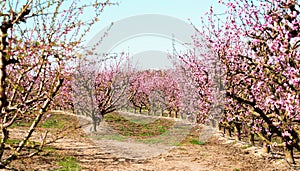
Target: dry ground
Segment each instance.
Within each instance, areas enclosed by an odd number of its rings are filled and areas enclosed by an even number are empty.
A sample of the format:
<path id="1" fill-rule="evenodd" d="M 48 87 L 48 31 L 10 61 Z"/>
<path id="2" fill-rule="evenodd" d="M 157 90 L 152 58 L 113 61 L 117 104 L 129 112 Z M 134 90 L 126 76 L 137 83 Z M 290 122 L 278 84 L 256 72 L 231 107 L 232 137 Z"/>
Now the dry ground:
<path id="1" fill-rule="evenodd" d="M 45 151 L 30 159 L 21 159 L 14 162 L 11 166 L 19 170 L 51 170 L 60 169 L 59 161 L 72 157 L 80 166 L 80 170 L 96 170 L 111 171 L 115 170 L 126 171 L 174 171 L 176 170 L 181 171 L 216 170 L 290 170 L 294 170 L 299 169 L 299 165 L 290 167 L 284 159 L 261 153 L 261 149 L 253 147 L 247 148 L 245 144 L 217 135 L 204 144 L 200 145 L 190 143 L 190 140 L 195 136 L 195 132 L 189 135 L 180 145 L 176 146 L 171 150 L 157 156 L 151 157 L 147 159 L 138 159 L 118 157 L 112 153 L 107 149 L 99 148 L 99 144 L 91 141 L 82 129 L 74 129 L 79 127 L 75 117 L 69 116 L 71 121 L 74 126 L 65 131 L 65 136 L 46 146 Z M 18 137 L 25 131 L 15 127 L 11 137 Z M 49 140 L 55 137 L 54 134 L 49 136 Z M 300 164 L 300 159 L 298 158 L 295 160 Z M 39 134 L 37 132 L 35 136 Z M 109 146 L 104 147 L 109 148 Z"/>

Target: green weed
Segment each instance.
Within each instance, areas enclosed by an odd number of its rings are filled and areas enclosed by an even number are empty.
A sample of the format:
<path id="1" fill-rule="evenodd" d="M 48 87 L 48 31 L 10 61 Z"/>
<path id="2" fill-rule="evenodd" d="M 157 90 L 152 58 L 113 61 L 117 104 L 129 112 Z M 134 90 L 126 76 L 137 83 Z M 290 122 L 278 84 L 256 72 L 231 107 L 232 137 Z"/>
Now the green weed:
<path id="1" fill-rule="evenodd" d="M 192 144 L 199 145 L 205 145 L 206 143 L 201 141 L 195 140 L 197 139 L 194 139 L 190 140 L 191 145 Z"/>
<path id="2" fill-rule="evenodd" d="M 60 161 L 58 163 L 59 166 L 61 166 L 61 168 L 56 170 L 57 171 L 77 171 L 81 170 L 80 166 L 77 161 L 78 160 L 72 157 L 66 157 L 64 158 Z"/>

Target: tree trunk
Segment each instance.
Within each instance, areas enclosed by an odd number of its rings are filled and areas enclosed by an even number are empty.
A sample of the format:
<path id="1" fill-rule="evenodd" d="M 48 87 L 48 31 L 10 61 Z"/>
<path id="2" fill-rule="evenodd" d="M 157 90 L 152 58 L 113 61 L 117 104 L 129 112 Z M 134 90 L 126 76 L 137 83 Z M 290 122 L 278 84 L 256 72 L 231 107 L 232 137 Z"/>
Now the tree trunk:
<path id="1" fill-rule="evenodd" d="M 231 127 L 228 127 L 228 136 L 231 137 L 232 137 L 232 134 Z"/>
<path id="2" fill-rule="evenodd" d="M 91 130 L 90 131 L 96 132 L 97 130 L 97 119 L 95 115 L 96 114 L 92 114 L 92 118 L 93 126 Z"/>
<path id="3" fill-rule="evenodd" d="M 264 142 L 263 145 L 263 152 L 268 153 L 270 153 L 270 145 Z"/>
<path id="4" fill-rule="evenodd" d="M 235 128 L 237 135 L 236 139 L 237 137 L 237 141 L 238 139 L 240 142 L 241 138 L 241 127 L 240 123 L 235 123 Z"/>
<path id="5" fill-rule="evenodd" d="M 95 119 L 93 119 L 93 132 L 96 132 L 97 130 L 97 120 Z"/>
<path id="6" fill-rule="evenodd" d="M 250 133 L 249 140 L 250 143 L 253 147 L 255 145 L 254 136 L 254 134 Z"/>
<path id="7" fill-rule="evenodd" d="M 284 149 L 284 154 L 286 159 L 288 163 L 293 164 L 295 164 L 295 162 L 293 154 L 293 146 L 291 145 L 286 145 L 286 147 Z"/>
<path id="8" fill-rule="evenodd" d="M 215 127 L 216 129 L 217 123 L 215 119 L 211 119 L 211 125 L 214 129 Z"/>
<path id="9" fill-rule="evenodd" d="M 0 29 L 0 111 L 3 111 L 3 108 L 7 106 L 8 105 L 6 93 L 5 95 L 6 84 L 5 82 L 6 76 L 6 68 L 7 64 L 6 63 L 6 59 L 7 53 L 5 52 L 7 44 L 7 29 L 9 29 L 4 27 Z M 6 128 L 2 128 L 1 131 L 2 137 L 1 135 L 0 146 L 0 158 L 1 160 L 4 152 L 5 145 L 5 142 L 8 138 L 8 131 Z M 3 115 L 1 119 L 1 124 L 3 124 Z"/>
<path id="10" fill-rule="evenodd" d="M 270 145 L 264 142 L 263 148 L 264 152 L 269 153 L 270 153 L 271 147 L 270 149 Z M 271 142 L 272 138 L 272 135 L 266 135 L 267 133 L 263 131 L 263 133 L 262 131 L 264 138 L 265 136 L 267 140 Z"/>
<path id="11" fill-rule="evenodd" d="M 179 115 L 180 119 L 183 119 L 183 113 L 179 111 Z"/>

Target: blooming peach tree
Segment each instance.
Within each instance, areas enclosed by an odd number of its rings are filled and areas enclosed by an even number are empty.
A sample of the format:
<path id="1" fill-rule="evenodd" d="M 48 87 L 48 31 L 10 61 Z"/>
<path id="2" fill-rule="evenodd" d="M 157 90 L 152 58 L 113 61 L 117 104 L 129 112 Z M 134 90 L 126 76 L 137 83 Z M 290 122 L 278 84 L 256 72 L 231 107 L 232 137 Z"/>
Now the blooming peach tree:
<path id="1" fill-rule="evenodd" d="M 0 2 L 0 92 L 0 127 L 1 131 L 0 146 L 0 168 L 4 168 L 12 161 L 18 158 L 19 154 L 23 156 L 32 156 L 38 152 L 28 152 L 24 147 L 44 115 L 53 106 L 52 102 L 61 87 L 64 83 L 64 72 L 71 70 L 67 63 L 76 57 L 75 51 L 79 50 L 85 34 L 90 30 L 91 26 L 95 23 L 105 7 L 110 4 L 109 1 L 100 2 L 96 1 L 81 2 L 79 1 L 53 1 L 31 0 L 21 1 L 7 0 Z M 30 127 L 18 145 L 12 149 L 8 150 L 10 135 L 10 128 L 18 118 L 30 117 Z M 88 10 L 90 18 L 83 17 Z M 46 135 L 43 135 L 41 142 L 45 142 Z"/>
<path id="2" fill-rule="evenodd" d="M 271 147 L 283 147 L 287 161 L 294 164 L 293 149 L 300 150 L 300 129 L 299 124 L 300 100 L 300 67 L 299 48 L 300 36 L 299 29 L 300 25 L 299 14 L 300 10 L 298 1 L 292 0 L 272 0 L 252 1 L 248 0 L 228 1 L 219 1 L 227 7 L 226 15 L 219 18 L 214 14 L 212 7 L 208 15 L 208 22 L 204 28 L 204 34 L 215 50 L 225 72 L 224 81 L 226 91 L 225 106 L 225 112 L 221 121 L 221 125 L 231 130 L 235 130 L 236 134 L 239 139 L 249 136 L 252 143 L 254 143 L 254 135 L 258 136 L 264 143 L 267 150 Z"/>
<path id="3" fill-rule="evenodd" d="M 72 84 L 73 100 L 74 106 L 77 114 L 80 115 L 86 116 L 92 119 L 93 123 L 92 131 L 97 131 L 97 126 L 103 119 L 104 115 L 115 111 L 120 109 L 124 107 L 128 104 L 128 99 L 127 95 L 129 91 L 129 83 L 132 76 L 132 69 L 131 64 L 128 58 L 124 54 L 117 59 L 108 59 L 104 61 L 101 57 L 97 60 L 97 59 L 90 61 L 86 63 L 81 61 L 75 72 L 74 72 Z M 96 65 L 92 64 L 96 61 Z"/>

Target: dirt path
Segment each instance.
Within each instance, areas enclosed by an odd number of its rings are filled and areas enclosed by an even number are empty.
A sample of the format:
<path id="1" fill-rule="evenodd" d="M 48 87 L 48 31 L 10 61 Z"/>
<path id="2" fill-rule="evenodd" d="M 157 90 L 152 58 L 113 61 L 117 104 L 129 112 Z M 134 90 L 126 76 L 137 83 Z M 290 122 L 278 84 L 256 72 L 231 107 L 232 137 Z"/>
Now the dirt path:
<path id="1" fill-rule="evenodd" d="M 91 119 L 80 117 L 79 122 L 83 125 L 87 125 L 83 127 L 84 131 L 93 142 L 95 144 L 101 149 L 105 152 L 113 154 L 118 157 L 123 158 L 135 160 L 141 160 L 151 158 L 167 152 L 173 148 L 174 144 L 178 144 L 188 135 L 189 131 L 193 126 L 189 123 L 182 120 L 176 120 L 171 130 L 170 128 L 167 133 L 156 137 L 147 139 L 142 141 L 138 141 L 130 138 L 126 138 L 126 137 L 119 134 L 110 127 L 105 121 L 100 124 L 97 128 L 97 132 L 91 132 L 92 124 Z M 123 113 L 122 116 L 127 117 L 132 119 L 134 117 L 136 123 L 141 121 L 149 123 L 154 121 L 159 118 L 157 117 L 143 116 L 139 115 L 135 115 L 128 113 Z"/>
<path id="2" fill-rule="evenodd" d="M 128 140 L 124 141 L 119 139 L 115 140 L 100 139 L 91 141 L 85 137 L 78 141 L 78 137 L 72 137 L 75 139 L 63 139 L 52 145 L 68 151 L 69 154 L 77 158 L 83 170 L 97 170 L 110 171 L 115 170 L 124 171 L 128 170 L 129 171 L 172 171 L 176 170 L 181 171 L 221 170 L 292 170 L 298 167 L 291 168 L 282 158 L 275 158 L 271 155 L 264 154 L 260 148 L 253 147 L 244 149 L 241 149 L 246 146 L 246 144 L 228 139 L 217 133 L 213 138 L 203 145 L 199 145 L 187 143 L 183 143 L 183 145 L 173 147 L 167 146 L 149 145 Z M 102 124 L 97 133 L 112 134 L 114 131 Z"/>
<path id="3" fill-rule="evenodd" d="M 217 134 L 206 143 L 202 145 L 192 144 L 185 140 L 181 145 L 166 150 L 159 146 L 153 146 L 145 144 L 141 146 L 136 142 L 114 140 L 100 139 L 92 141 L 90 138 L 91 135 L 87 135 L 84 129 L 77 129 L 70 132 L 64 137 L 51 144 L 52 152 L 46 153 L 41 156 L 37 156 L 30 160 L 18 163 L 23 170 L 52 170 L 59 167 L 57 161 L 59 156 L 71 156 L 76 158 L 82 170 L 117 171 L 190 171 L 213 170 L 290 170 L 295 170 L 300 168 L 299 166 L 290 167 L 283 158 L 275 158 L 271 155 L 263 154 L 259 148 L 252 147 L 244 149 L 245 144 L 237 141 L 222 137 L 222 134 Z M 299 155 L 295 160 L 300 163 Z M 128 150 L 136 149 L 128 154 Z M 22 131 L 15 131 L 22 135 Z M 193 135 L 188 135 L 187 139 L 191 137 Z"/>
<path id="4" fill-rule="evenodd" d="M 229 143 L 221 140 L 214 139 L 203 145 L 186 144 L 181 146 L 176 147 L 169 151 L 160 155 L 146 159 L 131 159 L 117 156 L 106 151 L 110 149 L 102 149 L 90 142 L 79 142 L 74 136 L 74 139 L 70 139 L 64 138 L 54 144 L 52 144 L 67 155 L 73 156 L 78 159 L 78 161 L 82 167 L 82 170 L 93 170 L 114 171 L 112 170 L 125 171 L 172 171 L 176 170 L 181 171 L 221 170 L 232 170 L 236 169 L 243 170 L 294 170 L 289 167 L 283 159 L 275 159 L 267 155 L 254 155 L 259 154 L 259 150 L 255 152 L 255 149 L 248 149 L 243 150 L 237 146 L 237 143 Z"/>

